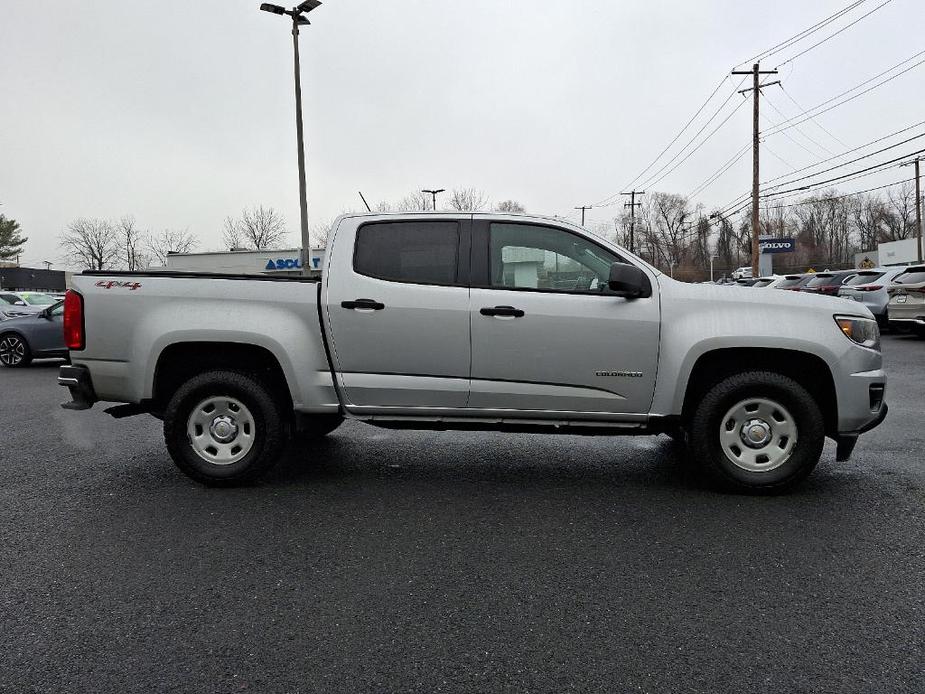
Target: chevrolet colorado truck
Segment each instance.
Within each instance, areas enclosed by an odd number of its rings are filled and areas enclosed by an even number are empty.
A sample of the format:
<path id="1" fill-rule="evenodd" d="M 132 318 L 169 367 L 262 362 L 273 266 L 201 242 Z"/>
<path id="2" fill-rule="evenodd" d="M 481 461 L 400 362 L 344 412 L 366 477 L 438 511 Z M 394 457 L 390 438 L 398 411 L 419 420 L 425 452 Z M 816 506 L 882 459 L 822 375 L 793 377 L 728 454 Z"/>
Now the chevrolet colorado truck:
<path id="1" fill-rule="evenodd" d="M 65 299 L 64 330 L 72 364 L 60 368 L 59 382 L 71 390 L 70 409 L 87 409 L 98 401 L 121 403 L 106 410 L 116 418 L 145 412 L 162 419 L 167 450 L 181 471 L 205 484 L 226 485 L 254 479 L 274 464 L 292 436 L 322 436 L 348 418 L 387 428 L 494 430 L 587 435 L 668 434 L 687 445 L 691 456 L 715 481 L 739 491 L 765 493 L 788 490 L 808 475 L 821 457 L 825 436 L 837 441 L 836 460 L 848 459 L 859 435 L 880 423 L 887 413 L 878 327 L 870 311 L 858 302 L 786 292 L 763 292 L 674 281 L 628 251 L 561 220 L 522 215 L 470 213 L 372 214 L 344 214 L 332 229 L 321 278 L 151 272 L 83 272 Z"/>

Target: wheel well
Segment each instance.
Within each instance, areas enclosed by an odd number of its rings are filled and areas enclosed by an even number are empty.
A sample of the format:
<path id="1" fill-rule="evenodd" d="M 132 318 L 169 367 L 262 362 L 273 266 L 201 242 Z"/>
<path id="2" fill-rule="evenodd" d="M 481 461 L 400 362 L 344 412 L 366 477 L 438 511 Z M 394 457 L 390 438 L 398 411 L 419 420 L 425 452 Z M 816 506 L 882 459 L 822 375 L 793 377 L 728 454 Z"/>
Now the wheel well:
<path id="1" fill-rule="evenodd" d="M 837 431 L 837 402 L 834 382 L 830 369 L 823 359 L 815 355 L 794 350 L 767 348 L 730 348 L 711 351 L 700 356 L 693 367 L 685 394 L 682 416 L 686 422 L 703 395 L 714 385 L 730 375 L 747 371 L 770 371 L 790 377 L 809 391 L 822 410 L 827 435 Z"/>
<path id="2" fill-rule="evenodd" d="M 165 407 L 176 390 L 189 379 L 203 372 L 226 369 L 248 372 L 257 376 L 271 387 L 272 393 L 291 409 L 292 402 L 285 375 L 276 357 L 266 348 L 248 344 L 220 342 L 189 342 L 170 345 L 161 352 L 155 369 L 153 389 L 154 410 L 160 410 Z"/>

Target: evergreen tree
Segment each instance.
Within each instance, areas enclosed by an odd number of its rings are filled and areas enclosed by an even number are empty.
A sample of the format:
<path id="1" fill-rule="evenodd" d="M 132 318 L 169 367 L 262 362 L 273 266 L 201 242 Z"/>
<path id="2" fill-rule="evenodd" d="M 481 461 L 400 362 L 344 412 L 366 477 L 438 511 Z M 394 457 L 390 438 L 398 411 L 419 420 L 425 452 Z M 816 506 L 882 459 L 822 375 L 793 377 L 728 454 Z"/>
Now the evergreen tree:
<path id="1" fill-rule="evenodd" d="M 7 261 L 15 258 L 20 255 L 22 251 L 22 247 L 28 239 L 20 235 L 20 225 L 16 220 L 7 218 L 0 213 L 0 260 Z"/>

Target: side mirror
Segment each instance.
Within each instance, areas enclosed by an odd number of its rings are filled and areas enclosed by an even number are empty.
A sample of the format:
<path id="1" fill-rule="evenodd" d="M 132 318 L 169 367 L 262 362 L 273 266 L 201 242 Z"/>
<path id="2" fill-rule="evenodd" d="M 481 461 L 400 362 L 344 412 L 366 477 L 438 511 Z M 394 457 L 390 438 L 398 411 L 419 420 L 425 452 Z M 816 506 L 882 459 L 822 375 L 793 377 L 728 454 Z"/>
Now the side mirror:
<path id="1" fill-rule="evenodd" d="M 52 318 L 50 309 L 47 308 L 42 310 L 39 314 L 40 317 L 45 319 L 47 320 L 51 320 Z"/>
<path id="2" fill-rule="evenodd" d="M 632 265 L 621 263 L 615 263 L 611 266 L 608 284 L 609 290 L 616 295 L 631 299 L 649 297 L 652 293 L 650 280 L 642 270 Z"/>

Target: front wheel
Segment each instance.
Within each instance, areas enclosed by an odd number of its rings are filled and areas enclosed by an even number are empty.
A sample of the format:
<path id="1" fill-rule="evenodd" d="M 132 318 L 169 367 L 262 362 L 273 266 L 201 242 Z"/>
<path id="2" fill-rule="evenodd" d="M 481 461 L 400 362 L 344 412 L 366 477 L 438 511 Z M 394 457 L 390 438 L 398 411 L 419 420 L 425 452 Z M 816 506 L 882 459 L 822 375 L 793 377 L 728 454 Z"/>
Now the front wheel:
<path id="1" fill-rule="evenodd" d="M 689 436 L 692 453 L 699 464 L 719 483 L 736 491 L 755 493 L 778 493 L 789 490 L 809 475 L 819 461 L 824 443 L 824 420 L 819 406 L 807 390 L 791 378 L 772 372 L 755 371 L 729 376 L 707 391 L 690 421 Z"/>
<path id="2" fill-rule="evenodd" d="M 209 485 L 224 486 L 255 480 L 275 464 L 285 447 L 288 436 L 290 416 L 271 389 L 252 375 L 233 371 L 213 371 L 201 374 L 189 380 L 178 389 L 168 403 L 164 419 L 164 436 L 169 453 L 177 466 L 192 479 Z"/>

